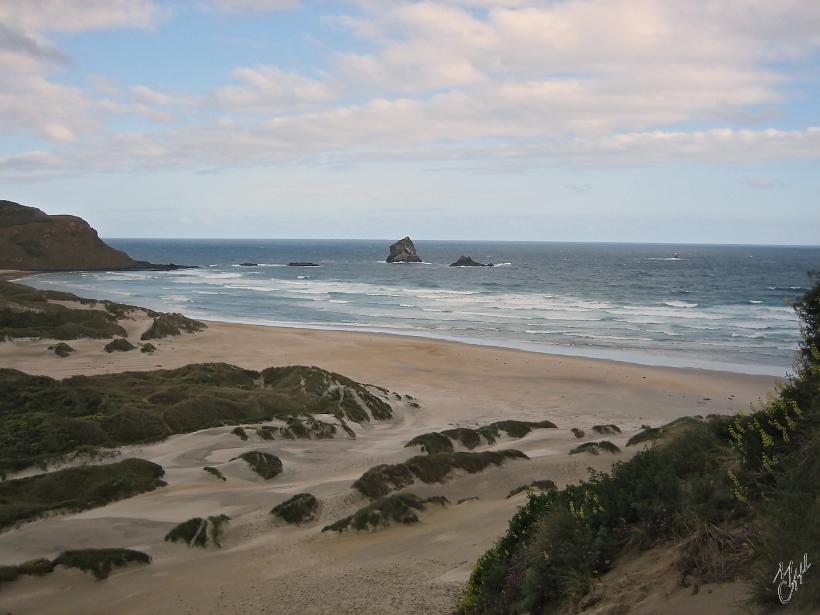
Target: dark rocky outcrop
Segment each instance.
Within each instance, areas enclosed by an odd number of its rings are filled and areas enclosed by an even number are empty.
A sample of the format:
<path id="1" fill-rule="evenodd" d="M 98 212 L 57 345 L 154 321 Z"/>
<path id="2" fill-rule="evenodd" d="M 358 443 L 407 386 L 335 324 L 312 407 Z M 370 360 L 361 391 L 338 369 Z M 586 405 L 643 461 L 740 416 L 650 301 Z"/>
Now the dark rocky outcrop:
<path id="1" fill-rule="evenodd" d="M 469 256 L 461 255 L 456 261 L 450 264 L 451 267 L 492 267 L 495 265 L 492 263 L 488 263 L 486 264 L 475 261 Z"/>
<path id="2" fill-rule="evenodd" d="M 289 261 L 288 266 L 293 267 L 316 267 L 321 266 L 317 263 L 309 262 L 295 261 L 297 262 L 290 262 Z"/>
<path id="3" fill-rule="evenodd" d="M 258 263 L 248 262 L 243 262 L 239 264 L 241 265 L 239 266 L 248 267 L 256 267 L 260 265 Z"/>
<path id="4" fill-rule="evenodd" d="M 408 263 L 423 262 L 417 254 L 415 247 L 412 241 L 409 237 L 405 237 L 390 246 L 390 253 L 386 260 L 389 263 Z"/>
<path id="5" fill-rule="evenodd" d="M 168 270 L 183 268 L 173 264 L 159 265 L 133 259 L 125 253 L 109 246 L 99 238 L 97 231 L 81 218 L 69 215 L 49 215 L 38 209 L 7 200 L 0 200 L 0 269 L 50 271 L 93 270 L 130 270 L 145 269 Z"/>

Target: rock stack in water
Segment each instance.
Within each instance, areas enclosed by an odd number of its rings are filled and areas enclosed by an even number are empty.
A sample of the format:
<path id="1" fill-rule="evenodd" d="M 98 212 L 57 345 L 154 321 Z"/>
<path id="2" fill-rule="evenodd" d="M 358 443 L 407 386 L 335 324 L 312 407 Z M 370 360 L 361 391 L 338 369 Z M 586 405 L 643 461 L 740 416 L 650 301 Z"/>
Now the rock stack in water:
<path id="1" fill-rule="evenodd" d="M 415 246 L 409 237 L 405 237 L 390 246 L 390 253 L 386 260 L 389 263 L 411 263 L 422 262 L 416 252 Z"/>
<path id="2" fill-rule="evenodd" d="M 475 261 L 469 256 L 461 255 L 458 260 L 450 264 L 451 267 L 491 267 L 495 265 L 492 263 L 488 263 L 486 264 Z"/>

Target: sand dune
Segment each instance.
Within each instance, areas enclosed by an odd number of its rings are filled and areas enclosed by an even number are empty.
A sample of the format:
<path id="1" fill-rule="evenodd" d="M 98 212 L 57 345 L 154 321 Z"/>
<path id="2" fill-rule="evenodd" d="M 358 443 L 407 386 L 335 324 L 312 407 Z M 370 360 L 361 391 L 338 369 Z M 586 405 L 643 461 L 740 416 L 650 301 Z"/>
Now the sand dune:
<path id="1" fill-rule="evenodd" d="M 43 519 L 0 534 L 0 566 L 80 547 L 130 547 L 148 552 L 155 559 L 150 566 L 129 567 L 100 582 L 74 570 L 59 570 L 46 578 L 24 578 L 0 589 L 0 609 L 16 614 L 263 613 L 449 613 L 476 558 L 505 530 L 507 521 L 526 496 L 505 497 L 512 488 L 539 479 L 553 479 L 559 486 L 586 476 L 586 467 L 604 468 L 625 455 L 567 455 L 581 441 L 607 439 L 620 446 L 644 424 L 658 425 L 681 415 L 737 412 L 772 387 L 773 378 L 708 371 L 660 368 L 385 335 L 286 329 L 210 323 L 207 332 L 156 341 L 157 354 L 103 352 L 103 340 L 72 340 L 77 352 L 65 360 L 49 354 L 46 341 L 19 341 L 0 344 L 0 366 L 54 376 L 177 367 L 192 362 L 223 361 L 254 369 L 287 364 L 312 364 L 419 399 L 420 409 L 394 399 L 395 419 L 357 429 L 359 438 L 307 441 L 265 441 L 254 434 L 244 443 L 226 427 L 177 436 L 149 446 L 121 448 L 119 456 L 137 456 L 162 464 L 169 487 L 80 513 Z M 453 503 L 446 508 L 429 507 L 418 525 L 391 527 L 374 533 L 322 534 L 319 529 L 367 503 L 350 484 L 374 464 L 400 462 L 420 451 L 403 447 L 415 435 L 456 425 L 478 425 L 504 419 L 553 420 L 559 428 L 536 430 L 519 440 L 507 438 L 481 450 L 520 449 L 530 457 L 471 475 L 459 473 L 442 485 L 416 484 L 407 489 L 421 496 L 444 495 Z M 163 542 L 164 534 L 177 523 L 194 516 L 230 514 L 223 548 L 193 549 Z M 297 493 L 308 491 L 322 502 L 318 521 L 303 527 L 284 526 L 269 515 L 270 508 Z M 257 477 L 242 461 L 228 461 L 243 450 L 269 450 L 283 459 L 284 472 L 269 482 Z M 592 425 L 614 422 L 624 433 L 606 437 L 590 432 Z M 229 480 L 224 482 L 201 470 L 206 464 L 219 468 Z M 673 598 L 664 611 L 686 612 Z M 584 428 L 587 437 L 578 441 L 569 429 Z M 137 334 L 146 323 L 133 321 L 128 330 Z M 710 607 L 720 612 L 719 591 Z"/>

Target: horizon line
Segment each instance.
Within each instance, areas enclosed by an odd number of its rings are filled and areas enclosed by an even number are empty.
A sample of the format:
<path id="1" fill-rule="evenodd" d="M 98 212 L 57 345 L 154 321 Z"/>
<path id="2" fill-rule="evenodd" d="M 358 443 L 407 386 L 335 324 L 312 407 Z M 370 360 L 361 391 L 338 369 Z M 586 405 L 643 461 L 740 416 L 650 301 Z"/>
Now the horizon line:
<path id="1" fill-rule="evenodd" d="M 680 242 L 660 241 L 624 241 L 612 240 L 594 241 L 572 240 L 490 239 L 455 239 L 425 238 L 415 239 L 411 237 L 412 242 L 427 242 L 432 241 L 443 242 L 510 243 L 608 245 L 646 245 L 669 246 L 685 246 L 700 247 L 704 246 L 721 247 L 762 247 L 803 248 L 820 248 L 820 244 L 792 244 L 756 243 L 700 242 L 684 241 Z M 104 236 L 100 235 L 101 239 L 110 241 L 123 240 L 168 241 L 355 241 L 359 242 L 372 241 L 381 241 L 393 243 L 402 239 L 380 238 L 320 237 L 144 237 Z"/>

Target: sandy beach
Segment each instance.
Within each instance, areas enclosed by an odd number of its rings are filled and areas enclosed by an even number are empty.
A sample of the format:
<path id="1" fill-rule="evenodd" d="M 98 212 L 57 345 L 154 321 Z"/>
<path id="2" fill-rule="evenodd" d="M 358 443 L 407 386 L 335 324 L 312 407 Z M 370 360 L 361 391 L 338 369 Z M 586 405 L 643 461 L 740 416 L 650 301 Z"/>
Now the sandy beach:
<path id="1" fill-rule="evenodd" d="M 264 441 L 254 434 L 243 443 L 225 427 L 176 436 L 149 446 L 125 447 L 115 453 L 120 457 L 137 456 L 163 465 L 169 487 L 84 512 L 43 519 L 0 534 L 0 566 L 39 557 L 52 557 L 66 548 L 123 547 L 140 549 L 154 557 L 152 565 L 123 569 L 102 582 L 75 570 L 59 570 L 47 578 L 26 577 L 1 589 L 0 606 L 15 615 L 85 613 L 450 613 L 477 557 L 502 534 L 511 515 L 526 500 L 524 493 L 507 499 L 509 490 L 537 479 L 552 479 L 560 486 L 584 477 L 588 467 L 603 469 L 634 451 L 624 443 L 644 425 L 658 426 L 682 415 L 738 412 L 772 388 L 774 378 L 699 370 L 655 367 L 388 335 L 276 328 L 209 322 L 207 332 L 159 340 L 157 353 L 104 353 L 102 340 L 71 340 L 77 352 L 63 360 L 46 351 L 50 341 L 13 341 L 0 344 L 0 366 L 60 378 L 74 375 L 178 367 L 189 363 L 222 361 L 253 369 L 292 364 L 314 365 L 418 399 L 420 408 L 394 401 L 395 419 L 356 428 L 358 438 L 321 441 Z M 421 496 L 445 495 L 452 505 L 423 512 L 418 526 L 394 526 L 373 533 L 321 534 L 323 526 L 349 514 L 367 502 L 349 484 L 375 464 L 403 461 L 420 451 L 403 447 L 415 435 L 456 425 L 475 426 L 501 419 L 552 420 L 559 429 L 536 430 L 519 440 L 503 438 L 489 449 L 518 448 L 531 457 L 472 475 L 458 475 L 440 485 L 417 484 L 407 489 Z M 163 542 L 164 533 L 188 517 L 224 514 L 232 517 L 221 549 L 193 549 Z M 290 527 L 274 521 L 269 508 L 305 490 L 322 501 L 318 522 L 302 527 Z M 231 458 L 246 449 L 275 451 L 286 468 L 274 481 L 265 482 Z M 580 442 L 602 438 L 589 430 L 596 424 L 617 424 L 623 433 L 606 437 L 625 451 L 615 455 L 567 455 Z M 685 600 L 679 611 L 664 597 L 678 590 L 672 574 L 669 587 L 654 588 L 631 612 L 650 612 L 663 603 L 668 612 L 692 612 L 702 601 Z M 736 587 L 708 596 L 716 613 L 736 599 Z M 133 340 L 148 324 L 146 317 L 124 321 Z M 229 480 L 222 482 L 202 471 L 204 465 L 217 465 Z M 570 432 L 574 426 L 588 432 L 581 441 Z"/>

